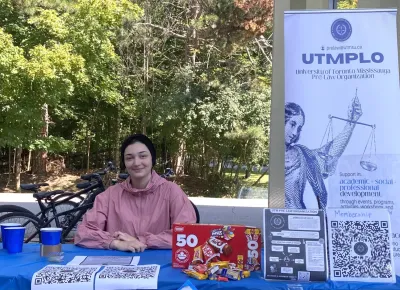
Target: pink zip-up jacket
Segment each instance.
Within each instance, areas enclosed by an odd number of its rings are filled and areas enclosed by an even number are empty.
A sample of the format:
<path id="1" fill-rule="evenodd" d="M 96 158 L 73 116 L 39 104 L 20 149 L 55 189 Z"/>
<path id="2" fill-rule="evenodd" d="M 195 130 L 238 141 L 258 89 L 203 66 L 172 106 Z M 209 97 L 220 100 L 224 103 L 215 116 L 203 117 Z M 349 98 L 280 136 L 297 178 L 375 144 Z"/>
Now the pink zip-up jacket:
<path id="1" fill-rule="evenodd" d="M 123 182 L 110 187 L 105 191 L 96 197 L 93 208 L 84 215 L 83 221 L 78 227 L 74 241 L 76 245 L 88 248 L 97 248 L 110 249 L 110 244 L 114 240 L 113 235 L 116 231 L 124 232 L 132 236 L 137 238 L 149 248 L 171 249 L 172 245 L 172 234 L 171 227 L 174 222 L 187 223 L 196 223 L 196 215 L 193 206 L 183 191 L 178 185 L 163 178 L 153 170 L 151 180 L 145 189 L 137 189 L 133 188 L 130 182 L 130 178 Z"/>

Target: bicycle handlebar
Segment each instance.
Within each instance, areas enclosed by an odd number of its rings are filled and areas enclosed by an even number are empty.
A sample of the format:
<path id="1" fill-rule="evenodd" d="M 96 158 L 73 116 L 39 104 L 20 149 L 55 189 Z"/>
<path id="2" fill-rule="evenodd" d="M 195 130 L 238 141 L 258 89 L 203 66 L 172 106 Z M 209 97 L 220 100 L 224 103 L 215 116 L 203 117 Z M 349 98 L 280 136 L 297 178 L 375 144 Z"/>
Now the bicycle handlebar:
<path id="1" fill-rule="evenodd" d="M 99 174 L 97 173 L 93 173 L 89 174 L 81 175 L 81 177 L 80 178 L 84 180 L 91 181 L 93 179 L 99 180 L 97 179 L 101 178 Z"/>
<path id="2" fill-rule="evenodd" d="M 84 182 L 76 184 L 76 187 L 79 189 L 84 189 L 90 186 L 91 185 L 90 181 L 85 181 L 87 182 Z"/>
<path id="3" fill-rule="evenodd" d="M 118 176 L 119 178 L 124 180 L 128 178 L 129 176 L 129 174 L 125 173 L 120 173 Z"/>
<path id="4" fill-rule="evenodd" d="M 95 179 L 97 180 L 101 179 L 101 176 L 105 175 L 108 171 L 115 170 L 115 167 L 111 161 L 109 161 L 106 168 L 103 170 L 98 172 L 86 174 L 81 176 L 81 179 L 89 181 L 91 181 L 91 179 Z"/>

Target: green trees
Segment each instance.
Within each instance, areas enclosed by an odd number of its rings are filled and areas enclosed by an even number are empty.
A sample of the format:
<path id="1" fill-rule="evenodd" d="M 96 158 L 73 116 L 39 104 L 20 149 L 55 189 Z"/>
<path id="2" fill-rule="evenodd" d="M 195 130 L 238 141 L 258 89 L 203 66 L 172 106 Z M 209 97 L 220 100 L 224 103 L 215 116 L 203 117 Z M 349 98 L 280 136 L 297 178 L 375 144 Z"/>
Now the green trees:
<path id="1" fill-rule="evenodd" d="M 118 150 L 122 138 L 133 132 L 144 132 L 157 143 L 160 167 L 171 164 L 180 172 L 205 177 L 210 170 L 208 163 L 214 159 L 220 170 L 223 160 L 232 160 L 241 164 L 266 163 L 268 158 L 268 141 L 270 89 L 271 44 L 269 40 L 271 33 L 272 1 L 262 0 L 174 0 L 163 2 L 152 0 L 129 1 L 125 0 L 28 1 L 0 0 L 0 146 L 4 152 L 17 147 L 14 172 L 17 178 L 21 169 L 29 170 L 28 162 L 36 173 L 45 172 L 49 153 L 57 153 L 65 157 L 68 167 L 87 170 L 101 166 L 110 159 L 118 163 Z M 32 151 L 32 161 L 17 162 L 21 155 L 27 161 Z"/>
<path id="2" fill-rule="evenodd" d="M 357 8 L 358 4 L 358 0 L 339 0 L 337 4 L 337 8 L 340 9 L 353 9 Z"/>
<path id="3" fill-rule="evenodd" d="M 116 68 L 120 63 L 112 42 L 126 17 L 138 17 L 141 12 L 140 8 L 128 1 L 91 1 L 85 0 L 77 1 L 73 4 L 48 6 L 44 1 L 23 1 L 1 0 L 0 5 L 0 35 L 2 48 L 0 52 L 0 80 L 3 84 L 0 89 L 0 103 L 2 110 L 0 117 L 0 140 L 2 146 L 9 146 L 17 148 L 15 161 L 16 186 L 19 187 L 20 157 L 22 148 L 37 151 L 36 172 L 46 171 L 47 151 L 64 151 L 73 148 L 73 143 L 58 134 L 54 135 L 49 132 L 49 126 L 57 116 L 66 113 L 61 107 L 65 108 L 76 117 L 76 113 L 71 108 L 79 102 L 93 100 L 101 100 L 113 103 L 120 98 Z"/>

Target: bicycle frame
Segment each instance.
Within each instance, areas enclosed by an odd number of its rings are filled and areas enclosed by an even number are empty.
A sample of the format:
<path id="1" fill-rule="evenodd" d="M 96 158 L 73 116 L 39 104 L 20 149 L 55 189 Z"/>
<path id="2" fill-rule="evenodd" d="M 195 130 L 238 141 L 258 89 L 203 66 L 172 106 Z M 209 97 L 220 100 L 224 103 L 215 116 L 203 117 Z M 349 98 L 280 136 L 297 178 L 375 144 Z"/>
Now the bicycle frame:
<path id="1" fill-rule="evenodd" d="M 37 200 L 40 210 L 41 211 L 36 214 L 37 217 L 41 216 L 40 219 L 44 221 L 47 221 L 47 217 L 45 213 L 50 210 L 54 213 L 55 209 L 55 207 L 61 204 L 71 200 L 77 197 L 90 192 L 95 189 L 99 188 L 100 189 L 105 190 L 103 185 L 97 182 L 93 184 L 88 187 L 81 190 L 61 200 L 56 202 L 54 202 L 50 201 L 47 206 L 45 204 L 48 199 L 48 198 L 41 199 L 37 199 Z M 84 203 L 88 198 L 91 195 L 89 194 L 84 199 L 80 204 L 80 205 Z M 59 226 L 58 221 L 56 219 L 56 224 L 58 228 Z"/>
<path id="2" fill-rule="evenodd" d="M 38 229 L 24 242 L 29 243 L 35 236 L 39 234 L 40 228 L 44 228 L 49 226 L 54 219 L 57 227 L 61 227 L 59 217 L 66 215 L 70 213 L 79 212 L 74 218 L 70 224 L 66 229 L 63 229 L 61 242 L 64 243 L 65 239 L 71 231 L 90 207 L 92 207 L 96 196 L 105 190 L 103 183 L 100 176 L 94 176 L 93 179 L 95 179 L 97 182 L 82 190 L 60 201 L 55 202 L 50 198 L 37 199 L 41 212 L 37 214 L 40 215 L 41 214 L 42 219 Z M 57 214 L 56 206 L 64 203 L 84 193 L 88 193 L 91 192 L 93 193 L 87 195 L 83 201 L 76 207 L 72 209 L 58 213 Z M 45 213 L 50 209 L 54 215 L 49 220 Z M 44 203 L 49 199 L 49 203 L 46 207 Z"/>
<path id="3" fill-rule="evenodd" d="M 93 189 L 97 188 L 101 188 L 105 190 L 106 186 L 102 179 L 101 175 L 107 176 L 107 174 L 111 171 L 115 169 L 115 168 L 112 162 L 110 160 L 107 167 L 102 171 L 95 174 L 98 174 L 93 176 L 93 177 L 97 182 L 97 186 L 96 184 L 90 185 L 90 186 L 79 191 L 62 200 L 59 202 L 54 203 L 54 207 L 61 203 L 68 201 L 74 198 L 79 197 L 84 194 L 87 193 L 91 192 Z M 48 210 L 52 209 L 52 210 L 54 214 L 54 209 L 51 204 L 45 205 L 46 200 L 48 200 L 48 198 L 42 198 L 44 199 L 39 199 L 37 200 L 40 210 L 41 211 L 35 214 L 34 215 L 44 221 L 48 220 L 45 214 Z M 79 204 L 82 205 L 84 202 L 88 197 L 87 195 Z M 34 192 L 34 193 L 38 193 L 39 191 L 37 188 Z M 64 192 L 67 193 L 69 192 Z M 44 200 L 45 202 L 42 201 Z M 57 225 L 57 220 L 56 223 Z"/>
<path id="4" fill-rule="evenodd" d="M 34 237 L 40 233 L 41 228 L 45 228 L 49 226 L 54 219 L 58 228 L 60 226 L 59 217 L 66 215 L 70 213 L 79 212 L 74 218 L 66 229 L 63 229 L 62 234 L 61 242 L 64 243 L 65 239 L 81 218 L 86 212 L 88 208 L 92 207 L 94 203 L 95 197 L 103 191 L 99 188 L 93 192 L 90 197 L 85 200 L 82 205 L 72 209 L 58 213 L 55 208 L 56 203 L 52 203 L 54 207 L 53 210 L 53 217 L 42 224 L 39 224 L 40 228 L 34 232 L 25 242 L 26 243 L 30 242 Z M 63 202 L 57 202 L 58 204 Z"/>

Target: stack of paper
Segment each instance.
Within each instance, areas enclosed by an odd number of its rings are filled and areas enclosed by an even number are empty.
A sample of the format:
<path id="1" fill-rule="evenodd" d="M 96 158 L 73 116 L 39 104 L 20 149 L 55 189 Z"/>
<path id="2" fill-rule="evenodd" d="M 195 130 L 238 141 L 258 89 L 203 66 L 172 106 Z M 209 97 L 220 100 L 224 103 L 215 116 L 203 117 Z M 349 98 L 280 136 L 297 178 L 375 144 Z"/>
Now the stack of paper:
<path id="1" fill-rule="evenodd" d="M 160 269 L 160 265 L 141 265 L 139 266 L 107 266 L 96 275 L 95 284 L 95 290 L 112 290 L 116 289 L 120 290 L 127 289 L 157 289 L 158 277 Z"/>
<path id="2" fill-rule="evenodd" d="M 124 266 L 133 265 L 138 265 L 140 258 L 139 256 L 75 256 L 75 258 L 70 262 L 66 265 L 120 265 Z"/>
<path id="3" fill-rule="evenodd" d="M 327 209 L 327 213 L 329 240 L 330 279 L 334 281 L 384 282 L 386 283 L 395 282 L 396 278 L 394 271 L 394 263 L 392 243 L 392 235 L 389 212 L 384 209 L 373 209 L 348 208 L 344 209 Z"/>
<path id="4" fill-rule="evenodd" d="M 76 256 L 73 260 L 66 265 L 49 265 L 34 273 L 31 284 L 31 290 L 68 290 L 72 289 L 77 290 L 94 290 L 153 289 L 157 289 L 160 265 L 137 265 L 139 261 L 140 257 L 115 256 Z"/>
<path id="5" fill-rule="evenodd" d="M 76 266 L 54 265 L 49 265 L 36 272 L 33 276 L 31 284 L 31 290 L 48 290 L 52 289 L 63 290 L 68 290 L 72 289 L 77 290 L 93 290 L 94 277 L 98 271 L 101 267 L 99 266 Z"/>

